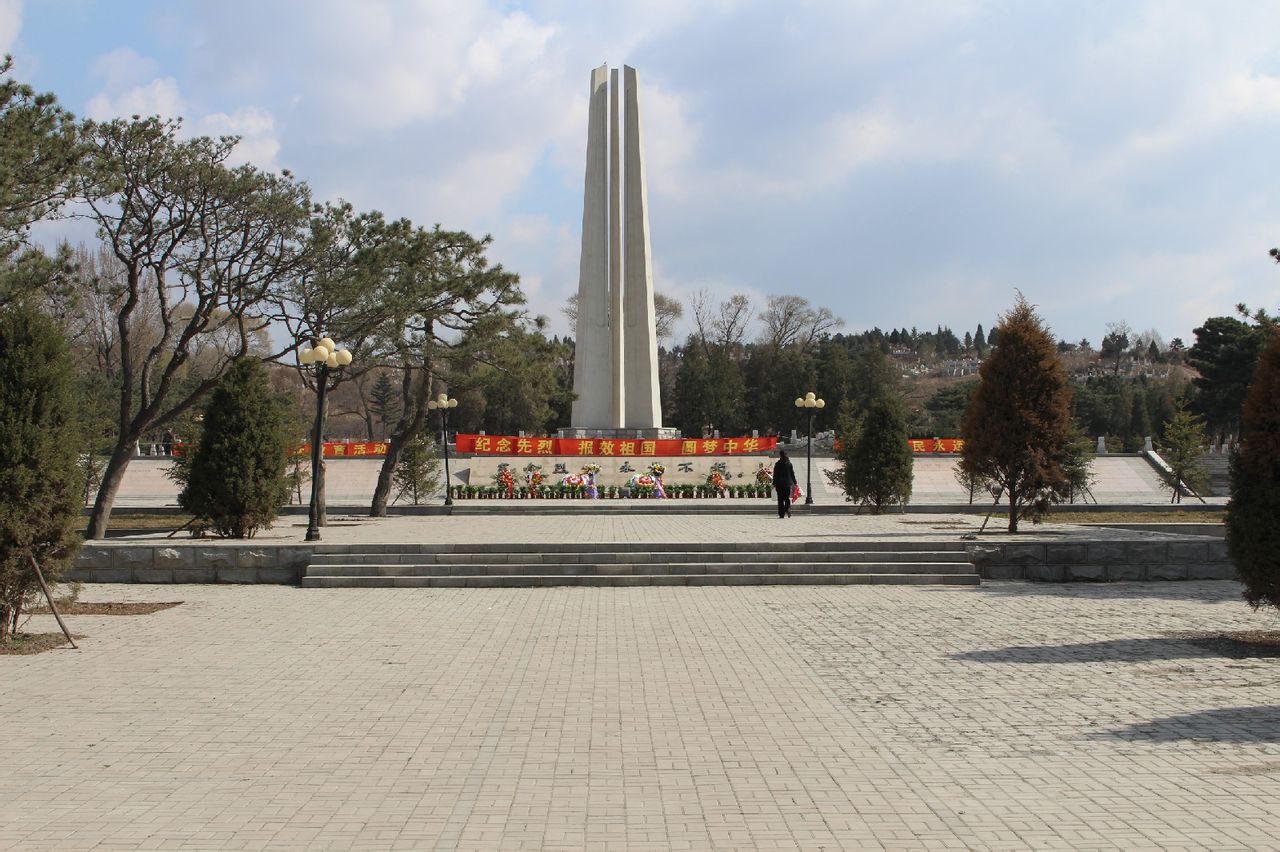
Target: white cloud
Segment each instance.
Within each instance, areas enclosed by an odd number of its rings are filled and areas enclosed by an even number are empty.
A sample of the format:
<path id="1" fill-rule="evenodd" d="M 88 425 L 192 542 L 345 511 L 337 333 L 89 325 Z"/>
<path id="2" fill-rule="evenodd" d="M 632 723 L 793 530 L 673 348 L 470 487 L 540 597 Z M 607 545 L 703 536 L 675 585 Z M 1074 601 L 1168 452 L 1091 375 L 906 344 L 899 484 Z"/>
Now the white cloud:
<path id="1" fill-rule="evenodd" d="M 102 79 L 105 90 L 117 92 L 139 85 L 159 75 L 159 65 L 153 60 L 145 57 L 130 48 L 119 48 L 101 56 L 95 61 L 93 70 L 95 75 Z"/>
<path id="2" fill-rule="evenodd" d="M 279 171 L 279 166 L 276 159 L 281 147 L 277 137 L 274 118 L 264 110 L 254 107 L 244 107 L 229 115 L 225 113 L 215 113 L 203 116 L 190 124 L 188 130 L 195 135 L 221 136 L 232 135 L 242 137 L 230 157 L 230 164 L 252 163 L 259 168 L 270 171 Z"/>
<path id="3" fill-rule="evenodd" d="M 10 52 L 22 27 L 22 0 L 0 0 L 0 54 Z"/>
<path id="4" fill-rule="evenodd" d="M 176 80 L 171 77 L 155 78 L 144 84 L 130 87 L 121 91 L 112 93 L 104 91 L 93 96 L 85 107 L 88 118 L 99 120 L 157 115 L 167 118 L 181 117 L 185 111 L 185 104 L 180 94 Z"/>
<path id="5" fill-rule="evenodd" d="M 94 64 L 94 73 L 102 79 L 103 89 L 90 98 L 86 107 L 87 117 L 97 120 L 158 115 L 165 118 L 180 118 L 184 120 L 182 136 L 219 136 L 230 135 L 242 137 L 229 159 L 230 164 L 252 163 L 262 169 L 273 171 L 280 169 L 277 161 L 280 145 L 273 116 L 264 109 L 249 106 L 226 112 L 199 114 L 182 94 L 175 78 L 168 76 L 145 79 L 157 70 L 157 62 L 126 47 L 102 55 Z"/>

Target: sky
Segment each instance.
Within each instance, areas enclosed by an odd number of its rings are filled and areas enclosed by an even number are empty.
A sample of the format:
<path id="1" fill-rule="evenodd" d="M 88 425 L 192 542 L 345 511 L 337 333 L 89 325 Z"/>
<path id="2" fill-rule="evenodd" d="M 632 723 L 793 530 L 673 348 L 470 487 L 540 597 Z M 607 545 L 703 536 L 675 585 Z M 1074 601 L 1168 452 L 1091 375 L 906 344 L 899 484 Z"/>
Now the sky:
<path id="1" fill-rule="evenodd" d="M 992 325 L 1021 290 L 1060 338 L 1099 342 L 1109 321 L 1192 342 L 1192 328 L 1243 303 L 1274 310 L 1280 303 L 1280 273 L 1266 253 L 1280 242 L 1280 39 L 1280 2 L 873 0 L 758 2 L 677 0 L 619 3 L 392 0 L 0 0 L 0 50 L 15 55 L 14 75 L 91 119 L 149 113 L 183 117 L 189 133 L 241 135 L 237 158 L 271 170 L 287 168 L 309 183 L 318 200 L 346 199 L 358 208 L 493 236 L 492 257 L 520 275 L 532 312 L 548 315 L 557 334 L 571 331 L 559 309 L 577 287 L 590 69 L 604 63 L 638 68 L 656 291 L 684 302 L 704 289 L 714 301 L 742 292 L 760 309 L 769 295 L 800 295 L 835 312 L 847 329 Z"/>

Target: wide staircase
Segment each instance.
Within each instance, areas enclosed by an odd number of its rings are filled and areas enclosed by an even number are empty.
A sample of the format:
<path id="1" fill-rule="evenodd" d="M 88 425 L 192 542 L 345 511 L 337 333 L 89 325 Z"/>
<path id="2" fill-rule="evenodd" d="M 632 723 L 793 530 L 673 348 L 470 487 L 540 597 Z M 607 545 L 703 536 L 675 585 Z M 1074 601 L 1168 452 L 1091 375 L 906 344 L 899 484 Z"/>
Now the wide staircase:
<path id="1" fill-rule="evenodd" d="M 758 543 L 727 545 L 723 543 L 649 544 L 641 548 L 625 543 L 422 545 L 317 545 L 301 585 L 308 588 L 395 587 L 476 587 L 845 584 L 926 584 L 977 585 L 980 580 L 961 542 L 854 542 Z"/>

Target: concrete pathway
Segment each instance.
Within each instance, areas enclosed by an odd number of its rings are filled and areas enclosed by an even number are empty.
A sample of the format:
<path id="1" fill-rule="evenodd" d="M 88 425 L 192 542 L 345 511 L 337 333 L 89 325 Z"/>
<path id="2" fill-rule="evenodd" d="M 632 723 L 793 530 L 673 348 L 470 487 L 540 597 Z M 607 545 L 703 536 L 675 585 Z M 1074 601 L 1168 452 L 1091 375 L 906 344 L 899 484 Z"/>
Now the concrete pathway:
<path id="1" fill-rule="evenodd" d="M 186 600 L 182 606 L 145 617 L 73 617 L 83 650 L 0 658 L 0 708 L 5 744 L 0 784 L 0 849 L 479 849 L 1276 848 L 1280 826 L 1280 659 L 1231 656 L 1175 632 L 1280 628 L 1277 617 L 1248 610 L 1232 582 L 1053 586 L 994 582 L 975 588 L 839 587 L 664 589 L 303 590 L 285 587 L 85 587 L 87 599 Z M 48 616 L 34 618 L 29 629 L 56 630 Z"/>

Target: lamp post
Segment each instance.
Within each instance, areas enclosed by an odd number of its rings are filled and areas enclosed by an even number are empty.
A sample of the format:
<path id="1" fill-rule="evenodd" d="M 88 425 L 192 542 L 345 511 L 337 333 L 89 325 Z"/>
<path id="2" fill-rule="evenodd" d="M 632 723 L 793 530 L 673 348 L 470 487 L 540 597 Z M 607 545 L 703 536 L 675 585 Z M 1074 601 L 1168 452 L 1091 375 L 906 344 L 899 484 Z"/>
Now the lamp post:
<path id="1" fill-rule="evenodd" d="M 795 407 L 806 410 L 808 421 L 807 431 L 806 474 L 806 482 L 805 505 L 812 505 L 814 501 L 812 495 L 812 428 L 814 412 L 825 407 L 825 400 L 817 398 L 814 392 L 808 392 L 804 397 L 795 399 Z"/>
<path id="2" fill-rule="evenodd" d="M 428 408 L 432 410 L 439 410 L 441 419 L 441 441 L 444 453 L 445 481 L 445 498 L 444 505 L 449 506 L 453 504 L 451 493 L 451 484 L 449 468 L 449 455 L 447 435 L 447 411 L 458 406 L 458 400 L 449 397 L 444 393 L 440 393 L 435 400 L 428 401 Z"/>
<path id="3" fill-rule="evenodd" d="M 323 420 L 325 409 L 325 399 L 330 372 L 350 364 L 353 356 L 349 350 L 337 350 L 335 342 L 330 338 L 324 337 L 312 348 L 303 347 L 298 355 L 299 364 L 304 367 L 312 366 L 316 367 L 317 399 L 317 408 L 311 447 L 311 473 L 312 483 L 308 526 L 304 541 L 311 542 L 320 540 L 319 479 L 322 451 Z"/>

